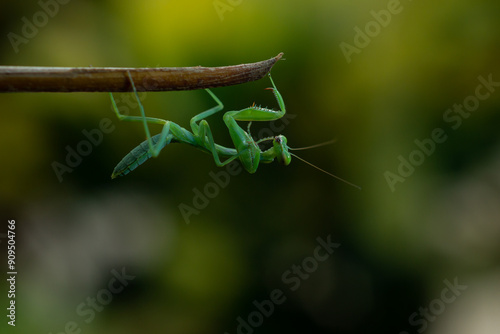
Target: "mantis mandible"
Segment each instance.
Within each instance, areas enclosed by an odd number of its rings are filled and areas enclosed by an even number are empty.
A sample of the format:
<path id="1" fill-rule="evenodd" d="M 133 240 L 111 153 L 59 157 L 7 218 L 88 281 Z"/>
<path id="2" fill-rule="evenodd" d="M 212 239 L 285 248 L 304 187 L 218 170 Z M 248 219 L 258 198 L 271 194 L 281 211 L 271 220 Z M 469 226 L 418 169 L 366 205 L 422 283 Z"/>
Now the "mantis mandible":
<path id="1" fill-rule="evenodd" d="M 287 146 L 287 138 L 282 135 L 265 138 L 255 141 L 250 133 L 251 121 L 271 121 L 276 120 L 284 116 L 286 112 L 284 101 L 269 72 L 268 76 L 273 87 L 267 89 L 272 91 L 280 108 L 278 111 L 253 105 L 242 110 L 226 112 L 223 116 L 223 120 L 228 129 L 235 148 L 229 148 L 215 143 L 209 124 L 205 119 L 223 109 L 223 104 L 211 90 L 205 89 L 208 94 L 213 98 L 217 105 L 195 116 L 190 120 L 191 132 L 171 121 L 150 117 L 146 117 L 145 112 L 130 74 L 127 73 L 140 109 L 141 116 L 128 116 L 120 113 L 112 94 L 110 93 L 113 108 L 119 120 L 142 122 L 144 127 L 147 139 L 135 148 L 122 159 L 115 168 L 111 177 L 125 176 L 151 157 L 157 157 L 162 149 L 170 143 L 182 143 L 190 145 L 212 155 L 217 166 L 222 167 L 238 158 L 245 169 L 250 173 L 255 173 L 260 163 L 271 163 L 275 159 L 285 166 L 290 164 L 292 155 L 329 175 L 358 188 L 360 187 L 323 170 L 313 165 L 289 151 L 294 149 Z M 148 123 L 163 125 L 161 133 L 153 136 L 150 134 Z M 272 141 L 272 146 L 266 150 L 261 150 L 259 144 L 265 141 Z M 238 125 L 237 121 L 250 121 L 246 131 Z M 320 146 L 314 145 L 309 148 Z"/>

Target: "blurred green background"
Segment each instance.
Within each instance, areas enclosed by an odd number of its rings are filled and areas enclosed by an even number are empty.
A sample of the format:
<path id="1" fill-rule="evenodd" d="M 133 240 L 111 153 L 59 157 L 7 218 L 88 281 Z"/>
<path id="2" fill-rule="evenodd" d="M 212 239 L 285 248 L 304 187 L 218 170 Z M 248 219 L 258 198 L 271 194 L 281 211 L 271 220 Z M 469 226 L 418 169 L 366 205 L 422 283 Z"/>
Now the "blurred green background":
<path id="1" fill-rule="evenodd" d="M 234 176 L 186 223 L 179 205 L 193 206 L 195 194 L 214 182 L 212 175 L 227 170 L 215 166 L 212 157 L 185 145 L 169 145 L 160 155 L 124 178 L 110 180 L 111 171 L 122 157 L 145 138 L 141 124 L 117 121 L 106 93 L 29 93 L 1 94 L 0 150 L 1 262 L 6 264 L 7 220 L 15 218 L 17 247 L 16 328 L 11 327 L 2 313 L 2 332 L 45 333 L 308 333 L 498 333 L 500 314 L 500 141 L 500 86 L 482 87 L 479 77 L 500 83 L 500 3 L 496 1 L 284 1 L 245 0 L 167 1 L 39 1 L 0 2 L 0 61 L 2 65 L 155 67 L 160 66 L 220 66 L 260 61 L 284 52 L 286 60 L 277 62 L 271 73 L 292 116 L 282 131 L 291 147 L 306 146 L 336 138 L 336 144 L 297 153 L 320 167 L 363 187 L 361 192 L 294 159 L 288 168 L 275 164 L 261 166 L 255 175 L 242 172 Z M 214 104 L 204 91 L 141 94 L 147 114 L 173 121 L 188 128 L 190 118 Z M 228 110 L 241 109 L 255 103 L 277 108 L 266 79 L 242 85 L 213 89 Z M 65 164 L 68 147 L 75 149 L 103 119 L 109 119 L 113 128 L 72 171 L 63 174 L 61 183 L 53 167 L 54 162 Z M 44 6 L 54 13 L 26 42 L 13 47 L 8 33 L 23 34 L 24 17 L 32 23 Z M 208 119 L 218 143 L 232 145 L 221 114 Z M 414 140 L 428 143 L 435 128 L 443 129 L 446 139 L 424 156 Z M 419 164 L 391 186 L 386 173 L 399 173 L 401 158 Z M 340 244 L 331 255 L 317 250 L 318 238 Z M 446 111 L 465 102 L 475 110 L 465 117 Z M 6 279 L 0 280 L 3 313 L 8 304 Z M 269 124 L 253 124 L 253 134 L 266 133 Z M 282 291 L 279 305 L 264 302 Z M 117 272 L 131 276 L 118 287 Z M 358 48 L 346 57 L 341 44 Z M 486 99 L 474 99 L 478 89 Z M 458 281 L 462 290 L 448 287 Z"/>

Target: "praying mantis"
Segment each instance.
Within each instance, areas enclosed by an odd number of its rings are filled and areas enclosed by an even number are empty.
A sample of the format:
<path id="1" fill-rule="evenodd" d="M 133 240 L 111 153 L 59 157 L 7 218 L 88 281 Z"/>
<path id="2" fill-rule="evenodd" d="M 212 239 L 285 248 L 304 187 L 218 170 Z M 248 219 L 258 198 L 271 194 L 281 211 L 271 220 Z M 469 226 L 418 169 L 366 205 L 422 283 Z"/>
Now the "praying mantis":
<path id="1" fill-rule="evenodd" d="M 313 165 L 289 151 L 294 149 L 287 146 L 287 137 L 280 135 L 254 140 L 250 132 L 250 127 L 253 121 L 271 121 L 276 120 L 284 116 L 286 112 L 285 103 L 269 72 L 268 77 L 273 87 L 265 89 L 272 91 L 279 106 L 279 111 L 254 105 L 237 111 L 228 111 L 223 116 L 223 120 L 226 125 L 235 148 L 229 148 L 215 143 L 209 123 L 204 119 L 224 109 L 223 104 L 210 89 L 205 89 L 217 105 L 193 117 L 190 121 L 191 131 L 186 129 L 171 121 L 150 117 L 146 117 L 144 109 L 139 97 L 130 73 L 127 73 L 140 110 L 141 116 L 128 116 L 120 113 L 112 93 L 110 95 L 113 108 L 119 120 L 127 121 L 142 122 L 144 127 L 147 139 L 140 144 L 129 153 L 118 163 L 113 172 L 111 178 L 127 175 L 151 157 L 157 157 L 162 149 L 170 143 L 182 143 L 190 145 L 212 155 L 217 167 L 223 167 L 238 158 L 245 169 L 251 174 L 255 173 L 260 163 L 270 163 L 275 160 L 284 165 L 290 165 L 292 155 L 325 173 L 355 187 L 359 187 L 337 176 L 327 172 Z M 161 133 L 151 136 L 147 123 L 163 125 Z M 260 149 L 259 144 L 266 141 L 272 141 L 272 146 L 266 150 Z M 237 121 L 250 121 L 246 131 L 238 125 Z M 309 148 L 320 146 L 321 144 L 306 148 Z"/>

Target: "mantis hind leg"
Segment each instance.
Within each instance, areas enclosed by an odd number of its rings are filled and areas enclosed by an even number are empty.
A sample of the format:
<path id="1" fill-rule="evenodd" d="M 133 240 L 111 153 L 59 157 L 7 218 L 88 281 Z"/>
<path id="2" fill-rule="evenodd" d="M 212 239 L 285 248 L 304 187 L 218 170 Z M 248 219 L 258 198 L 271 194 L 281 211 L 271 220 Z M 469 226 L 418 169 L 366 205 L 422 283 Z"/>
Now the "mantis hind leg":
<path id="1" fill-rule="evenodd" d="M 142 122 L 145 130 L 149 151 L 149 152 L 153 157 L 157 157 L 162 148 L 166 145 L 166 138 L 170 131 L 170 126 L 171 122 L 162 119 L 150 117 L 146 117 L 145 113 L 144 108 L 141 102 L 134 83 L 129 71 L 126 71 L 131 84 L 136 99 L 140 110 L 141 116 L 129 116 L 121 114 L 113 96 L 111 92 L 110 94 L 109 92 L 112 103 L 113 109 L 119 120 L 129 121 Z M 154 144 L 149 130 L 148 123 L 159 124 L 163 124 L 162 132 L 155 142 Z"/>
<path id="2" fill-rule="evenodd" d="M 138 103 L 141 114 L 141 116 L 130 116 L 121 114 L 114 98 L 110 92 L 110 96 L 113 108 L 113 109 L 119 120 L 139 122 L 142 122 L 144 127 L 147 139 L 131 151 L 118 163 L 113 172 L 111 177 L 115 178 L 119 176 L 123 176 L 129 173 L 151 157 L 157 157 L 162 149 L 174 139 L 177 132 L 178 126 L 174 123 L 162 119 L 150 117 L 146 117 L 144 109 L 139 97 L 133 81 L 129 72 L 127 73 L 133 89 L 134 94 Z M 148 127 L 148 123 L 158 124 L 162 124 L 163 126 L 161 133 L 152 137 Z M 173 127 L 175 133 L 172 132 Z"/>

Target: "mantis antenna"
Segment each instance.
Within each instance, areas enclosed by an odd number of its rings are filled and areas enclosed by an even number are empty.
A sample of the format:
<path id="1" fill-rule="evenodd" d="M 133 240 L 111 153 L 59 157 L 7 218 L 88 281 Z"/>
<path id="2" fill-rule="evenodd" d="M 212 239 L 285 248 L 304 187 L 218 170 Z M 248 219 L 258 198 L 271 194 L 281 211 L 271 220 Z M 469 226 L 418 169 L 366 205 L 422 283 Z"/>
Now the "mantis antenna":
<path id="1" fill-rule="evenodd" d="M 318 167 L 304 159 L 290 152 L 291 155 L 297 158 L 307 164 L 326 174 L 335 178 L 358 189 L 361 190 L 362 188 L 350 182 L 324 170 Z"/>
<path id="2" fill-rule="evenodd" d="M 287 147 L 291 150 L 303 150 L 315 148 L 331 144 L 337 141 L 335 140 L 337 139 L 334 139 L 321 143 L 305 147 L 295 148 Z"/>
<path id="3" fill-rule="evenodd" d="M 292 155 L 300 160 L 324 173 L 337 179 L 352 186 L 361 190 L 361 187 L 354 184 L 333 174 L 326 171 L 311 163 L 291 152 L 289 152 L 291 156 Z M 315 148 L 331 144 L 337 141 L 335 140 L 337 139 L 334 139 L 321 143 L 305 147 L 296 148 L 292 148 L 288 146 L 287 147 L 288 150 L 303 150 Z M 256 143 L 258 144 L 265 141 L 269 141 L 274 140 L 275 137 L 266 137 L 268 138 L 263 138 L 257 141 Z"/>
<path id="4" fill-rule="evenodd" d="M 290 152 L 291 155 L 295 157 L 309 165 L 319 170 L 324 173 L 352 186 L 361 190 L 361 187 L 358 186 L 339 177 L 320 168 L 300 157 Z M 334 139 L 321 143 L 305 147 L 295 148 L 288 147 L 289 150 L 303 150 L 315 148 L 331 144 L 337 141 L 335 140 L 337 139 Z"/>

